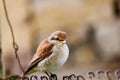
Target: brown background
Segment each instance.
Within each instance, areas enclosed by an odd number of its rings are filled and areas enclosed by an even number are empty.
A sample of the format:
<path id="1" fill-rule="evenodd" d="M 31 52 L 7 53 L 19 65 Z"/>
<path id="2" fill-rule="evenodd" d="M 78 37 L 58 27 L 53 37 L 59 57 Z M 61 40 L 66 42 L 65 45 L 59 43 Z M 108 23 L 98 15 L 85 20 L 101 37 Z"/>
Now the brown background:
<path id="1" fill-rule="evenodd" d="M 61 0 L 53 1 L 55 0 L 50 1 L 46 0 L 47 1 L 42 1 L 37 2 L 37 4 L 32 2 L 28 0 L 6 0 L 7 9 L 9 14 L 9 17 L 13 26 L 16 41 L 19 46 L 19 51 L 18 51 L 24 70 L 28 65 L 37 47 L 42 40 L 46 38 L 53 32 L 57 30 L 62 30 L 68 33 L 67 43 L 68 43 L 70 50 L 70 56 L 66 64 L 60 69 L 54 72 L 60 74 L 58 75 L 74 73 L 77 74 L 83 74 L 88 71 L 96 71 L 97 69 L 110 70 L 114 70 L 119 68 L 120 64 L 120 35 L 119 37 L 120 32 L 120 28 L 119 15 L 117 17 L 114 11 L 115 9 L 113 5 L 115 0 Z M 14 51 L 12 47 L 12 40 L 10 30 L 6 20 L 5 17 L 3 9 L 2 0 L 0 0 L 0 12 L 1 16 L 2 34 L 2 44 L 3 56 L 5 65 L 6 73 L 7 75 L 14 74 L 21 74 L 21 70 L 20 70 L 16 59 L 15 58 Z M 119 5 L 119 2 L 117 2 L 118 4 Z M 119 6 L 118 7 L 119 10 Z"/>

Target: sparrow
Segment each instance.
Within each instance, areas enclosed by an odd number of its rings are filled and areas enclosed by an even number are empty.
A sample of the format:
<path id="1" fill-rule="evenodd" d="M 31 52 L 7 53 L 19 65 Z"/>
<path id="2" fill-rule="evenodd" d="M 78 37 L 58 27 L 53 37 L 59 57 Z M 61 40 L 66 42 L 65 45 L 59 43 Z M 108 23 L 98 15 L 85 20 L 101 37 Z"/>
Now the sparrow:
<path id="1" fill-rule="evenodd" d="M 69 55 L 69 50 L 67 45 L 66 42 L 67 35 L 66 32 L 61 31 L 57 31 L 53 33 L 49 36 L 49 37 L 41 42 L 37 49 L 37 50 L 32 59 L 30 62 L 29 66 L 25 72 L 24 71 L 23 76 L 27 75 L 28 74 L 32 74 L 30 73 L 36 72 L 38 71 L 43 72 L 49 76 L 52 75 L 52 72 L 63 66 L 67 60 Z"/>

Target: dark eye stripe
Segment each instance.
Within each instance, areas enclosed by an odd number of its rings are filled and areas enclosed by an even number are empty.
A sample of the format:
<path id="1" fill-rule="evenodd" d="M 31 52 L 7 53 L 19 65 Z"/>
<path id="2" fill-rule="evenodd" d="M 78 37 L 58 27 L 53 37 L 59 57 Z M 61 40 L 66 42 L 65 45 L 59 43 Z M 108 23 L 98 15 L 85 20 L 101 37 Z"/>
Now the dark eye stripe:
<path id="1" fill-rule="evenodd" d="M 65 40 L 59 39 L 61 38 L 57 38 L 54 40 L 63 41 Z"/>
<path id="2" fill-rule="evenodd" d="M 51 40 L 54 40 L 63 41 L 65 41 L 59 38 L 52 37 Z"/>
<path id="3" fill-rule="evenodd" d="M 59 38 L 54 39 L 57 40 L 59 40 Z"/>
<path id="4" fill-rule="evenodd" d="M 65 41 L 60 39 L 59 39 L 59 41 Z"/>

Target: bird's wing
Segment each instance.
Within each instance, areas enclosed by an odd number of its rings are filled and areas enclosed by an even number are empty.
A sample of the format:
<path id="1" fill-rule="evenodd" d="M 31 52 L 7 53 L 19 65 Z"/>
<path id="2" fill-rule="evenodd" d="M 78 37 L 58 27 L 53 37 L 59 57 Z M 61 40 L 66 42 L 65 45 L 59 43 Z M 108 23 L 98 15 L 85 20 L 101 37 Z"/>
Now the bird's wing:
<path id="1" fill-rule="evenodd" d="M 32 59 L 28 68 L 24 73 L 25 74 L 29 71 L 36 66 L 37 66 L 38 63 L 50 55 L 51 55 L 53 46 L 55 45 L 51 43 L 47 40 L 43 40 L 45 41 L 42 41 L 37 50 L 35 54 Z"/>

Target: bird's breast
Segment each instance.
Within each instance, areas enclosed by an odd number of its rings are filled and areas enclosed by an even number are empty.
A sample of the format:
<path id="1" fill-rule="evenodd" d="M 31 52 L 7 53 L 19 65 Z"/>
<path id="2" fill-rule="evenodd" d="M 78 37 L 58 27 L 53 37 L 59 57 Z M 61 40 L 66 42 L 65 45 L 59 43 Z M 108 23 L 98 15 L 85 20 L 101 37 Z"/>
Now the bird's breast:
<path id="1" fill-rule="evenodd" d="M 69 55 L 69 50 L 66 44 L 62 44 L 64 45 L 55 45 L 52 50 L 52 54 L 47 58 L 43 61 L 42 61 L 40 65 L 41 65 L 41 69 L 42 67 L 44 71 L 50 72 L 55 70 L 60 67 L 66 62 Z"/>

